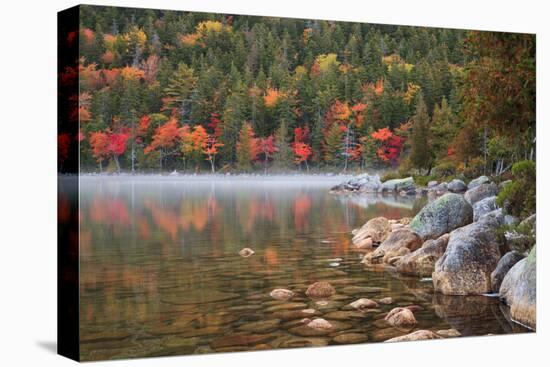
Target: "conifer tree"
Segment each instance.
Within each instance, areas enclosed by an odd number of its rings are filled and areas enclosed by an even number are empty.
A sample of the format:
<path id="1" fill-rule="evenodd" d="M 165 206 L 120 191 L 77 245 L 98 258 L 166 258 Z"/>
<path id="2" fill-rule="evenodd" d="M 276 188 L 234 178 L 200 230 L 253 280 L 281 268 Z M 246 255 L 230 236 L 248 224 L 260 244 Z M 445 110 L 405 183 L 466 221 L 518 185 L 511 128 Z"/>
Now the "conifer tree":
<path id="1" fill-rule="evenodd" d="M 420 169 L 425 169 L 429 172 L 431 169 L 433 162 L 433 153 L 430 144 L 430 119 L 427 111 L 427 107 L 422 95 L 420 92 L 417 97 L 417 103 L 416 112 L 413 117 L 413 121 L 411 139 L 411 146 L 410 161 L 413 167 Z"/>
<path id="2" fill-rule="evenodd" d="M 274 154 L 274 166 L 279 169 L 287 169 L 292 167 L 293 159 L 293 154 L 292 149 L 289 143 L 287 123 L 284 119 L 281 122 L 279 127 L 276 132 L 275 137 L 275 146 L 276 150 Z"/>
<path id="3" fill-rule="evenodd" d="M 252 169 L 252 163 L 255 159 L 257 155 L 258 150 L 257 143 L 253 130 L 249 123 L 245 122 L 242 126 L 240 131 L 238 140 L 237 145 L 237 169 L 241 171 L 247 172 Z"/>
<path id="4" fill-rule="evenodd" d="M 341 161 L 341 155 L 343 147 L 343 132 L 340 125 L 335 123 L 331 125 L 326 134 L 324 148 L 324 159 L 326 163 L 337 166 Z"/>

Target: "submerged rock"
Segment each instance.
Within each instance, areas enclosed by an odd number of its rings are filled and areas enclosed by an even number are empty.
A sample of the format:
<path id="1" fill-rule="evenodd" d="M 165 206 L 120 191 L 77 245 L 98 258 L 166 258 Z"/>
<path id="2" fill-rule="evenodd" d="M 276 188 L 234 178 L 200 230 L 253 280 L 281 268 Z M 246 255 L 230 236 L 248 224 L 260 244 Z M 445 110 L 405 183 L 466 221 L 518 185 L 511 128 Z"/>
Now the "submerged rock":
<path id="1" fill-rule="evenodd" d="M 391 310 L 386 316 L 384 320 L 388 322 L 391 325 L 395 327 L 402 327 L 402 328 L 414 326 L 417 322 L 411 309 L 398 307 Z"/>
<path id="2" fill-rule="evenodd" d="M 459 331 L 453 328 L 452 329 L 442 330 L 440 330 L 436 331 L 436 334 L 444 338 L 457 337 L 458 337 L 462 335 Z"/>
<path id="3" fill-rule="evenodd" d="M 445 253 L 436 263 L 432 277 L 435 290 L 444 294 L 453 295 L 482 294 L 491 292 L 491 273 L 495 269 L 500 258 L 499 245 L 496 232 L 499 223 L 492 218 L 488 218 L 457 229 L 450 233 L 449 241 Z"/>
<path id="4" fill-rule="evenodd" d="M 281 311 L 292 310 L 305 309 L 307 306 L 307 304 L 298 302 L 287 302 L 289 303 L 278 304 L 271 306 L 267 308 L 266 309 L 267 312 L 272 312 Z"/>
<path id="5" fill-rule="evenodd" d="M 322 318 L 317 318 L 306 324 L 309 327 L 318 330 L 328 330 L 332 329 L 332 324 L 326 320 Z"/>
<path id="6" fill-rule="evenodd" d="M 344 322 L 335 320 L 329 322 L 323 319 L 316 319 L 303 325 L 298 326 L 288 329 L 288 332 L 295 335 L 308 337 L 313 336 L 321 336 L 330 334 L 336 332 L 345 330 L 350 329 L 352 325 L 349 323 Z M 317 320 L 324 320 L 322 321 L 315 321 Z M 310 324 L 315 323 L 312 325 Z"/>
<path id="7" fill-rule="evenodd" d="M 277 339 L 272 342 L 273 347 L 278 348 L 291 348 L 314 347 L 324 346 L 328 345 L 328 340 L 324 338 L 312 338 L 302 337 L 288 336 L 284 336 Z"/>
<path id="8" fill-rule="evenodd" d="M 293 320 L 302 319 L 306 317 L 317 316 L 321 314 L 319 311 L 312 309 L 306 309 L 302 310 L 283 310 L 274 312 L 272 315 L 273 318 L 280 319 L 286 321 Z"/>
<path id="9" fill-rule="evenodd" d="M 359 333 L 345 333 L 337 336 L 333 338 L 333 341 L 339 344 L 349 344 L 362 343 L 367 341 L 369 337 L 365 334 Z"/>
<path id="10" fill-rule="evenodd" d="M 335 289 L 330 283 L 322 281 L 320 282 L 316 282 L 312 284 L 307 288 L 306 293 L 307 296 L 313 298 L 327 298 L 335 294 Z"/>
<path id="11" fill-rule="evenodd" d="M 497 293 L 500 291 L 500 287 L 504 278 L 508 272 L 518 261 L 522 260 L 525 256 L 516 251 L 510 251 L 503 256 L 499 261 L 495 269 L 491 274 L 491 284 L 493 292 Z"/>
<path id="12" fill-rule="evenodd" d="M 377 308 L 378 304 L 374 301 L 366 298 L 361 298 L 351 303 L 350 306 L 358 310 L 361 310 L 371 308 Z"/>
<path id="13" fill-rule="evenodd" d="M 273 319 L 271 320 L 264 320 L 253 322 L 247 323 L 242 325 L 237 329 L 240 331 L 247 331 L 255 333 L 264 333 L 272 331 L 276 329 L 280 325 L 281 319 Z"/>
<path id="14" fill-rule="evenodd" d="M 327 319 L 334 320 L 346 320 L 361 319 L 366 317 L 368 316 L 364 313 L 357 311 L 334 311 L 323 314 L 325 315 L 322 316 Z"/>
<path id="15" fill-rule="evenodd" d="M 489 197 L 494 196 L 498 193 L 498 189 L 495 183 L 485 183 L 474 187 L 468 190 L 464 195 L 465 200 L 470 204 L 473 205 L 477 202 L 481 200 Z"/>
<path id="16" fill-rule="evenodd" d="M 536 247 L 533 247 L 528 257 L 521 260 L 514 265 L 505 276 L 500 288 L 500 295 L 510 307 L 510 313 L 512 320 L 516 321 L 533 329 L 536 329 Z"/>
<path id="17" fill-rule="evenodd" d="M 497 209 L 496 202 L 496 196 L 491 196 L 480 200 L 473 204 L 473 218 L 474 222 L 478 220 L 485 215 Z"/>
<path id="18" fill-rule="evenodd" d="M 368 264 L 373 264 L 383 262 L 388 263 L 391 258 L 405 255 L 417 249 L 421 246 L 421 238 L 414 232 L 408 228 L 402 228 L 391 232 L 385 241 L 374 251 L 365 255 L 362 262 Z"/>
<path id="19" fill-rule="evenodd" d="M 390 297 L 384 297 L 386 298 L 379 299 L 378 302 L 379 303 L 387 305 L 389 305 L 393 303 L 393 299 Z"/>
<path id="20" fill-rule="evenodd" d="M 414 218 L 410 224 L 410 228 L 414 231 L 419 234 L 422 240 L 435 239 L 442 235 L 472 222 L 473 216 L 472 206 L 466 201 L 461 194 L 447 193 L 425 206 Z"/>
<path id="21" fill-rule="evenodd" d="M 252 249 L 248 248 L 244 248 L 238 252 L 241 257 L 248 257 L 252 256 L 255 252 Z"/>
<path id="22" fill-rule="evenodd" d="M 422 276 L 431 276 L 434 269 L 436 261 L 442 256 L 446 249 L 449 238 L 449 234 L 445 234 L 434 240 L 427 240 L 422 246 L 422 247 L 411 253 L 401 258 L 396 264 L 397 271 L 401 273 Z"/>
<path id="23" fill-rule="evenodd" d="M 280 300 L 284 301 L 288 300 L 294 296 L 294 292 L 286 289 L 274 289 L 270 294 L 271 297 L 276 300 Z"/>
<path id="24" fill-rule="evenodd" d="M 232 334 L 228 334 L 216 339 L 209 344 L 214 349 L 226 348 L 231 347 L 252 346 L 258 344 L 271 340 L 274 338 L 271 334 Z"/>
<path id="25" fill-rule="evenodd" d="M 412 333 L 387 340 L 386 342 L 394 342 L 413 341 L 422 340 L 437 339 L 441 339 L 441 336 L 438 335 L 431 331 L 427 330 L 419 330 Z"/>

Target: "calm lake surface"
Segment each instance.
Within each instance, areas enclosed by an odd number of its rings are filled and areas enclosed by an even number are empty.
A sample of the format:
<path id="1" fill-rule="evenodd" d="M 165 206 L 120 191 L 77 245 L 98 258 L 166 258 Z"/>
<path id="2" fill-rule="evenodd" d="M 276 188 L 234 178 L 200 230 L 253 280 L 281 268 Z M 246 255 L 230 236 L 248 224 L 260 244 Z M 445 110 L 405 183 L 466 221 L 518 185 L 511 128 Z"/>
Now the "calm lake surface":
<path id="1" fill-rule="evenodd" d="M 441 330 L 455 328 L 464 336 L 524 332 L 523 328 L 510 322 L 507 308 L 492 297 L 457 297 L 434 295 L 431 280 L 400 276 L 385 268 L 367 268 L 360 263 L 361 254 L 352 248 L 350 231 L 376 216 L 395 218 L 414 215 L 425 204 L 425 200 L 390 196 L 347 197 L 330 195 L 327 189 L 345 179 L 341 177 L 238 178 L 186 177 L 86 177 L 81 178 L 80 232 L 81 236 L 80 289 L 81 356 L 83 360 L 92 360 L 152 356 L 332 345 L 347 342 L 378 342 L 419 329 Z M 415 314 L 419 324 L 411 331 L 389 327 L 382 318 L 395 306 L 420 305 Z M 304 293 L 308 285 L 319 280 L 329 281 L 336 289 L 336 296 L 318 303 L 308 299 Z M 362 296 L 376 300 L 391 296 L 394 302 L 370 313 L 350 312 L 346 306 Z M 310 317 L 322 317 L 333 323 L 334 329 L 330 334 L 303 326 L 304 309 L 316 309 Z M 294 290 L 298 294 L 289 301 L 275 301 L 268 295 L 275 287 Z M 251 247 L 256 253 L 248 258 L 239 257 L 238 250 Z"/>

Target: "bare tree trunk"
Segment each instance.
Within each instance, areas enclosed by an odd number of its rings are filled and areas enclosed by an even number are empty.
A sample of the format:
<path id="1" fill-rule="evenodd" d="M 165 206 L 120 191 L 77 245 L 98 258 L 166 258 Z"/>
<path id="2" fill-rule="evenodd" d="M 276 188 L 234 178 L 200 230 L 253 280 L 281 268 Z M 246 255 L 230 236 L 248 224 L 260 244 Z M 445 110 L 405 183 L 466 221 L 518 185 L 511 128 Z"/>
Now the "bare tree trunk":
<path id="1" fill-rule="evenodd" d="M 113 158 L 115 162 L 117 168 L 117 172 L 120 173 L 120 166 L 119 162 L 118 157 L 117 155 L 113 155 Z"/>
<path id="2" fill-rule="evenodd" d="M 214 157 L 213 156 L 209 156 L 209 158 L 211 165 L 211 169 L 212 173 L 215 173 L 214 161 Z"/>

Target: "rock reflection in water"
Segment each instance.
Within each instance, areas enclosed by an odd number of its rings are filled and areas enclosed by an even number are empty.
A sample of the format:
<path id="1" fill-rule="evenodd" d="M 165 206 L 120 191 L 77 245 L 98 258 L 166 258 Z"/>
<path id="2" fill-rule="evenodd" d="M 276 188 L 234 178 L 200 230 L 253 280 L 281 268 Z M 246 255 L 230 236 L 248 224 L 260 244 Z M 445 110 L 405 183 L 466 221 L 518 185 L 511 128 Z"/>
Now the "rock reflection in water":
<path id="1" fill-rule="evenodd" d="M 502 313 L 507 309 L 497 298 L 482 296 L 450 296 L 437 293 L 433 296 L 434 309 L 436 314 L 447 322 L 464 336 L 476 336 L 480 335 L 509 333 L 525 331 L 525 329 L 514 323 Z"/>

